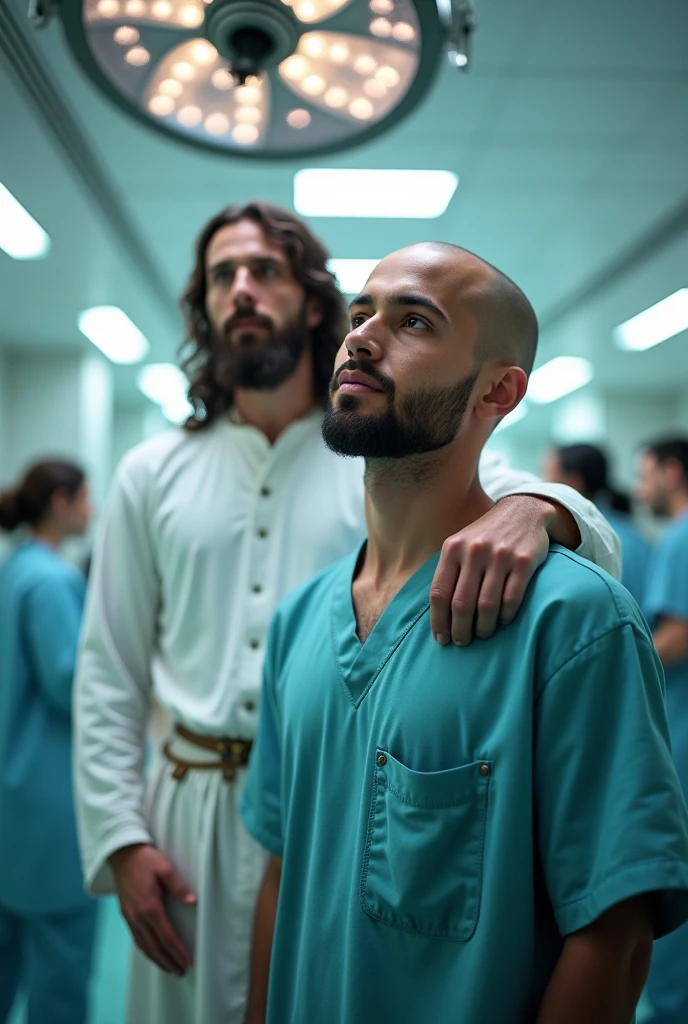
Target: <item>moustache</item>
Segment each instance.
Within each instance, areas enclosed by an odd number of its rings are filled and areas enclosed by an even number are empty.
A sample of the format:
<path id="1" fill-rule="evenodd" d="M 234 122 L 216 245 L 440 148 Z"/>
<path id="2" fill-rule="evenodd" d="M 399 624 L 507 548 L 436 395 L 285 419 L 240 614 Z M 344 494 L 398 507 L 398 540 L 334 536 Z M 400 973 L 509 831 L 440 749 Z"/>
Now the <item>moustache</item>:
<path id="1" fill-rule="evenodd" d="M 224 325 L 224 334 L 226 338 L 233 330 L 241 328 L 242 322 L 249 322 L 271 330 L 273 329 L 273 322 L 267 317 L 247 310 L 243 310 L 236 313 L 227 320 Z"/>
<path id="2" fill-rule="evenodd" d="M 395 386 L 393 380 L 376 369 L 368 360 L 362 359 L 358 360 L 350 359 L 337 368 L 330 384 L 330 394 L 338 389 L 339 385 L 339 378 L 342 372 L 347 371 L 357 371 L 365 375 L 379 384 L 389 399 L 392 400 L 395 394 Z"/>

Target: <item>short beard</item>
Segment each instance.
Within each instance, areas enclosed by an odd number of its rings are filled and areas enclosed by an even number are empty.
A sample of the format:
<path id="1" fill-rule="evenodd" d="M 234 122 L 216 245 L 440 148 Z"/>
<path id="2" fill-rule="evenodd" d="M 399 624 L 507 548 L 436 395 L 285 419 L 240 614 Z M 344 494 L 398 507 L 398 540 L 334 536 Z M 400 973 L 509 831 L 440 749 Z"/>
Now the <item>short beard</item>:
<path id="1" fill-rule="evenodd" d="M 213 375 L 217 384 L 224 392 L 231 393 L 237 388 L 252 390 L 271 390 L 277 388 L 294 374 L 308 342 L 309 335 L 304 304 L 297 317 L 278 331 L 274 331 L 266 342 L 252 342 L 248 331 L 244 341 L 240 336 L 237 344 L 231 344 L 228 338 L 216 341 L 213 357 Z"/>
<path id="2" fill-rule="evenodd" d="M 322 425 L 322 434 L 326 445 L 337 454 L 350 457 L 362 457 L 366 459 L 402 459 L 435 451 L 449 445 L 459 433 L 479 371 L 475 371 L 453 385 L 436 388 L 419 388 L 409 393 L 400 401 L 398 412 L 394 407 L 395 386 L 392 380 L 380 374 L 365 360 L 351 360 L 337 370 L 337 375 L 344 369 L 358 369 L 382 386 L 387 396 L 387 410 L 381 414 L 364 415 L 358 412 L 361 402 L 355 394 L 340 395 L 336 409 L 330 401 Z M 329 389 L 331 395 L 337 378 L 336 374 Z"/>

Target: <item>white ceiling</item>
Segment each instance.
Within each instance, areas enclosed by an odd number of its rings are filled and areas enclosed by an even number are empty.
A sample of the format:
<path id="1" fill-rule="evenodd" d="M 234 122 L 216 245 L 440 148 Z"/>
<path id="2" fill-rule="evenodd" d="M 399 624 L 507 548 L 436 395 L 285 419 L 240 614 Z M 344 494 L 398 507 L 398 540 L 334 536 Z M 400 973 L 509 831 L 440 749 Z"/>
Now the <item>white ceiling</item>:
<path id="1" fill-rule="evenodd" d="M 378 257 L 399 246 L 427 238 L 447 239 L 471 248 L 515 278 L 531 298 L 543 323 L 541 360 L 560 353 L 586 355 L 595 362 L 598 383 L 607 388 L 680 388 L 688 385 L 687 333 L 643 354 L 620 353 L 611 346 L 612 327 L 688 282 L 688 8 L 686 0 L 627 0 L 580 0 L 576 3 L 543 0 L 481 0 L 472 73 L 460 74 L 443 64 L 430 96 L 412 117 L 370 145 L 313 162 L 310 166 L 444 168 L 458 173 L 460 185 L 445 215 L 435 221 L 314 219 L 310 223 L 335 257 Z M 36 33 L 25 20 L 25 0 L 0 0 L 0 5 L 21 24 L 22 36 L 42 65 L 53 101 L 51 127 L 35 106 L 4 52 L 0 52 L 0 178 L 49 232 L 54 244 L 48 260 L 18 263 L 0 253 L 0 346 L 8 348 L 78 348 L 89 344 L 76 330 L 76 312 L 92 304 L 120 304 L 150 339 L 152 361 L 171 359 L 182 334 L 174 303 L 190 267 L 193 240 L 206 219 L 225 204 L 258 196 L 291 207 L 293 174 L 303 163 L 258 164 L 194 151 L 143 128 L 110 104 L 86 79 L 67 49 L 59 21 Z M 120 402 L 137 401 L 133 368 L 116 368 L 117 393 Z M 72 115 L 77 133 L 63 117 Z"/>

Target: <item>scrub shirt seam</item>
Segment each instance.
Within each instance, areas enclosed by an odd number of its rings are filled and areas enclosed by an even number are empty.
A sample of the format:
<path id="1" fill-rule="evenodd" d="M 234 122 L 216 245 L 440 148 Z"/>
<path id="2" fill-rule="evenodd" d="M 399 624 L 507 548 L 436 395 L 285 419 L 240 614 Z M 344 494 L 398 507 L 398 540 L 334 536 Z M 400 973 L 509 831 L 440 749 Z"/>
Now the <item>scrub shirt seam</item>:
<path id="1" fill-rule="evenodd" d="M 611 587 L 607 579 L 605 579 L 604 571 L 594 563 L 586 560 L 587 564 L 583 567 L 593 572 L 593 573 L 605 587 L 611 596 L 618 615 L 623 620 L 628 618 L 628 612 L 621 607 L 618 601 L 614 588 Z M 570 561 L 574 560 L 570 557 L 575 553 L 561 546 L 561 550 L 554 553 L 567 558 Z M 580 556 L 575 560 L 576 564 L 580 564 Z"/>
<path id="2" fill-rule="evenodd" d="M 335 599 L 331 594 L 330 599 L 329 618 L 330 626 L 329 630 L 333 654 L 338 673 L 339 681 L 342 688 L 349 703 L 356 707 L 356 702 L 346 683 L 346 676 L 339 659 L 337 641 L 335 633 L 335 618 L 333 604 Z"/>
<path id="3" fill-rule="evenodd" d="M 587 650 L 607 637 L 615 631 L 630 626 L 638 639 L 650 646 L 646 637 L 638 630 L 637 626 L 630 617 L 627 617 L 607 628 L 601 633 L 585 643 L 571 654 L 560 666 L 556 668 L 549 678 L 545 681 L 534 703 L 535 708 L 550 684 L 554 681 L 555 677 L 572 663 L 577 658 L 584 654 Z"/>
<path id="4" fill-rule="evenodd" d="M 679 866 L 685 870 L 686 864 L 678 858 L 667 858 L 655 858 L 628 865 L 617 871 L 607 875 L 592 889 L 582 896 L 565 903 L 553 905 L 555 913 L 571 909 L 593 898 L 610 883 L 617 881 L 628 874 L 633 874 L 654 866 Z M 658 891 L 650 889 L 640 891 Z"/>
<path id="5" fill-rule="evenodd" d="M 384 783 L 385 788 L 403 804 L 423 810 L 426 809 L 445 809 L 453 807 L 460 807 L 473 802 L 474 794 L 467 795 L 465 798 L 454 800 L 450 802 L 433 803 L 429 802 L 416 802 L 387 782 Z"/>
<path id="6" fill-rule="evenodd" d="M 329 631 L 332 648 L 333 657 L 337 668 L 340 684 L 349 703 L 356 707 L 356 702 L 346 683 L 346 675 L 340 662 L 338 651 L 338 645 L 335 630 L 335 611 L 334 607 L 337 599 L 338 587 L 342 585 L 342 578 L 335 578 L 328 594 L 328 603 Z M 355 556 L 357 560 L 360 555 L 363 542 L 358 547 Z M 347 563 L 354 556 L 350 555 L 347 559 Z"/>
<path id="7" fill-rule="evenodd" d="M 258 824 L 251 808 L 244 806 L 241 810 L 241 816 L 245 827 L 252 836 L 261 846 L 280 858 L 283 856 L 283 841 L 281 835 L 278 840 L 269 830 Z"/>
<path id="8" fill-rule="evenodd" d="M 376 766 L 374 770 L 371 791 L 366 837 L 361 874 L 359 884 L 359 898 L 365 911 L 367 906 L 366 895 L 366 889 L 371 847 L 374 829 L 375 806 L 377 798 L 378 779 L 379 775 L 379 770 Z"/>

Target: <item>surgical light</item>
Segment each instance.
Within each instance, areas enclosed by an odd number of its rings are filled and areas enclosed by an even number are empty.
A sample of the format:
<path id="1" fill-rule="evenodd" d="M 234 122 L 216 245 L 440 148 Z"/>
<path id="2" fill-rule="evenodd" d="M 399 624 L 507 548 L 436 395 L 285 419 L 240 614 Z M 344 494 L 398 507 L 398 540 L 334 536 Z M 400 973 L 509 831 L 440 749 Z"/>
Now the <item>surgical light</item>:
<path id="1" fill-rule="evenodd" d="M 444 52 L 455 45 L 456 20 L 440 14 L 435 0 L 158 0 L 65 0 L 54 8 L 59 11 L 70 47 L 86 74 L 117 105 L 145 124 L 189 144 L 244 157 L 285 159 L 343 149 L 370 140 L 410 114 L 430 89 Z M 262 114 L 250 130 L 236 126 L 235 114 L 240 90 L 249 82 L 254 94 L 251 102 Z M 171 79 L 184 86 L 178 96 L 170 92 Z M 304 110 L 307 116 L 289 117 L 294 109 Z M 380 75 L 372 85 L 368 79 L 379 67 Z M 459 9 L 467 0 L 447 0 Z M 198 109 L 199 117 L 178 113 Z"/>

